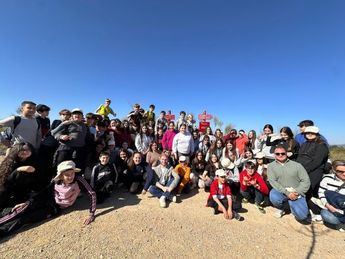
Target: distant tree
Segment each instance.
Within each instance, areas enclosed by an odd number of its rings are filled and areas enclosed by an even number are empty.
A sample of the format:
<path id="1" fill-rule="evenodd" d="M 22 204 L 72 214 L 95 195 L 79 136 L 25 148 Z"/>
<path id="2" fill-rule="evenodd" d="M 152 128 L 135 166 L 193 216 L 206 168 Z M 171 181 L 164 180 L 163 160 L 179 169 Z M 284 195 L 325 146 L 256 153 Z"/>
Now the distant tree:
<path id="1" fill-rule="evenodd" d="M 213 119 L 213 123 L 215 128 L 222 128 L 222 127 L 224 123 L 216 116 L 214 116 Z"/>
<path id="2" fill-rule="evenodd" d="M 225 126 L 224 134 L 229 134 L 232 129 L 234 129 L 234 124 L 230 123 Z"/>

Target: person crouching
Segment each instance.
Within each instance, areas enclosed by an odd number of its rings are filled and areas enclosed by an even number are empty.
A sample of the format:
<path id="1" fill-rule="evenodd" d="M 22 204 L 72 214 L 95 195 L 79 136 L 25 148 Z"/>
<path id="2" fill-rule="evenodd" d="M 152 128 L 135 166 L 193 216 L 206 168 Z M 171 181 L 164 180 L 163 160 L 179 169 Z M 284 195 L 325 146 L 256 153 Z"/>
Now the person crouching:
<path id="1" fill-rule="evenodd" d="M 218 169 L 216 172 L 216 178 L 212 183 L 210 187 L 210 194 L 207 203 L 206 207 L 212 207 L 214 211 L 214 214 L 218 214 L 219 212 L 223 213 L 225 219 L 230 220 L 234 218 L 239 221 L 243 221 L 245 219 L 238 214 L 237 210 L 241 209 L 240 203 L 233 202 L 232 197 L 231 190 L 226 180 L 226 172 L 222 169 Z"/>

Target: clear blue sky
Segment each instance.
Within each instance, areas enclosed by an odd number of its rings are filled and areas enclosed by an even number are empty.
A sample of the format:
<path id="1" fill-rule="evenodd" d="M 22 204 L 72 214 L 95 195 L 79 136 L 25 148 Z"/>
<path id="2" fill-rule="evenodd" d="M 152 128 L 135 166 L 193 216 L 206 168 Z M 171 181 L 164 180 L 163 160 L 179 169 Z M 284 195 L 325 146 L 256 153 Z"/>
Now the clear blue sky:
<path id="1" fill-rule="evenodd" d="M 51 119 L 56 118 L 59 109 L 81 107 L 85 112 L 92 111 L 108 97 L 112 99 L 112 106 L 122 119 L 130 109 L 130 105 L 138 102 L 146 109 L 150 103 L 156 104 L 157 111 L 170 109 L 177 115 L 181 109 L 197 114 L 205 110 L 221 118 L 225 124 L 231 121 L 237 128 L 261 130 L 264 124 L 271 123 L 277 132 L 281 126 L 290 126 L 294 131 L 298 122 L 304 119 L 313 119 L 331 144 L 345 143 L 344 123 L 345 69 L 345 1 L 304 0 L 286 1 L 269 0 L 235 1 L 142 0 L 104 1 L 89 0 L 29 1 L 0 1 L 0 119 L 14 113 L 21 100 L 27 99 L 52 106 Z"/>

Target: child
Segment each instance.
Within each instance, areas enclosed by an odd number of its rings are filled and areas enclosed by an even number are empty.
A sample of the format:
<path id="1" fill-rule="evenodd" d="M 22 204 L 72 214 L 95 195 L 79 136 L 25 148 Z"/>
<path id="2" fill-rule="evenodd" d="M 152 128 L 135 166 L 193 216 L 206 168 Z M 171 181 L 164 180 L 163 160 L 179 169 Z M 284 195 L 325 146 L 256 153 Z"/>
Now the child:
<path id="1" fill-rule="evenodd" d="M 96 195 L 87 182 L 80 176 L 75 176 L 75 172 L 80 172 L 80 169 L 76 168 L 74 161 L 62 161 L 57 168 L 57 175 L 47 187 L 39 193 L 24 203 L 17 204 L 15 207 L 6 209 L 1 213 L 0 224 L 0 238 L 8 235 L 17 230 L 22 226 L 26 224 L 39 222 L 51 217 L 59 214 L 62 209 L 72 206 L 75 202 L 80 192 L 81 187 L 87 190 L 90 198 L 90 213 L 88 217 L 84 222 L 85 226 L 89 224 L 95 219 L 96 201 Z"/>
<path id="2" fill-rule="evenodd" d="M 261 213 L 265 213 L 265 211 L 263 207 L 264 200 L 264 196 L 268 196 L 269 190 L 265 182 L 261 176 L 261 175 L 256 172 L 256 165 L 252 162 L 250 161 L 246 163 L 245 168 L 240 174 L 240 192 L 243 197 L 243 202 L 247 202 L 252 198 L 256 199 L 255 200 L 255 205 L 259 210 Z"/>
<path id="3" fill-rule="evenodd" d="M 153 123 L 153 127 L 155 123 L 155 114 L 154 109 L 155 111 L 155 105 L 151 104 L 149 107 L 149 110 L 144 113 L 144 117 L 146 121 L 146 123 L 149 123 L 151 120 Z"/>
<path id="4" fill-rule="evenodd" d="M 240 203 L 233 202 L 231 192 L 230 186 L 226 183 L 226 172 L 222 169 L 218 169 L 216 172 L 216 176 L 217 176 L 211 185 L 210 192 L 207 203 L 206 207 L 212 207 L 214 211 L 212 212 L 215 214 L 222 211 L 224 218 L 229 220 L 233 218 L 239 221 L 243 221 L 245 219 L 234 210 L 239 210 L 241 207 Z"/>
<path id="5" fill-rule="evenodd" d="M 179 186 L 178 184 L 177 190 L 177 194 L 179 195 L 181 194 L 183 190 L 188 193 L 190 188 L 189 183 L 190 181 L 190 177 L 191 169 L 188 165 L 187 162 L 187 158 L 184 156 L 180 156 L 179 159 L 179 164 L 175 167 L 174 171 L 179 175 L 180 179 Z"/>
<path id="6" fill-rule="evenodd" d="M 114 112 L 110 106 L 111 100 L 107 98 L 105 101 L 105 103 L 99 106 L 95 112 L 95 113 L 100 115 L 104 118 L 102 119 L 109 119 L 108 115 L 111 114 L 115 117 L 116 117 L 116 113 Z"/>
<path id="7" fill-rule="evenodd" d="M 91 186 L 97 195 L 97 203 L 101 203 L 108 197 L 109 197 L 113 190 L 115 183 L 117 183 L 118 174 L 115 165 L 111 163 L 109 163 L 110 155 L 108 152 L 102 151 L 99 156 L 99 163 L 93 167 L 91 178 Z"/>

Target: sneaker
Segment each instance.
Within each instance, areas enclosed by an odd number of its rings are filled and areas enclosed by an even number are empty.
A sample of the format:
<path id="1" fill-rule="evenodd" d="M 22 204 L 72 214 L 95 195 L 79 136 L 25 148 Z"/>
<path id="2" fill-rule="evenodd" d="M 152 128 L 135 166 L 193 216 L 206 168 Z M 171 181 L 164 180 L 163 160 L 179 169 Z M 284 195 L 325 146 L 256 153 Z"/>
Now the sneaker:
<path id="1" fill-rule="evenodd" d="M 311 213 L 311 221 L 313 222 L 317 222 L 322 223 L 323 221 L 323 220 L 320 214 L 317 214 Z"/>
<path id="2" fill-rule="evenodd" d="M 162 208 L 166 208 L 166 198 L 163 196 L 161 196 L 159 200 L 160 207 Z"/>
<path id="3" fill-rule="evenodd" d="M 137 190 L 138 192 L 139 182 L 133 182 L 130 187 L 130 192 L 133 193 L 137 192 Z"/>
<path id="4" fill-rule="evenodd" d="M 282 217 L 287 213 L 283 210 L 279 210 L 279 209 L 272 215 L 276 218 L 280 218 Z"/>
<path id="5" fill-rule="evenodd" d="M 326 208 L 319 198 L 312 197 L 310 200 L 315 204 L 321 208 L 322 209 L 326 209 Z"/>
<path id="6" fill-rule="evenodd" d="M 177 203 L 177 196 L 173 195 L 175 196 L 172 196 L 171 201 L 175 203 Z"/>
<path id="7" fill-rule="evenodd" d="M 345 224 L 340 224 L 338 225 L 337 226 L 337 230 L 340 232 L 344 233 L 345 231 Z"/>
<path id="8" fill-rule="evenodd" d="M 249 201 L 245 198 L 243 198 L 242 201 L 242 203 L 248 203 Z"/>
<path id="9" fill-rule="evenodd" d="M 244 217 L 242 217 L 239 213 L 235 212 L 233 212 L 233 218 L 239 221 L 244 221 Z"/>
<path id="10" fill-rule="evenodd" d="M 264 208 L 259 204 L 255 204 L 254 206 L 262 213 L 265 214 L 266 212 Z"/>

